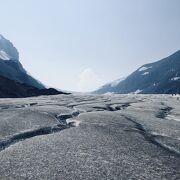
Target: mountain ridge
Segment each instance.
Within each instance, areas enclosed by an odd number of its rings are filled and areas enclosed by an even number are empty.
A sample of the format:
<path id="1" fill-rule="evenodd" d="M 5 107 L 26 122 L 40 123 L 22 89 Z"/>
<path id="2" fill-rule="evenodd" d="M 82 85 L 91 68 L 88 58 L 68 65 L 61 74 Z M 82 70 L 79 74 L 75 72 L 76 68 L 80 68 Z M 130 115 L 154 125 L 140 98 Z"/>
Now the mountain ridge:
<path id="1" fill-rule="evenodd" d="M 1 35 L 0 36 L 0 76 L 2 76 L 12 80 L 16 81 L 20 83 L 25 83 L 31 86 L 33 86 L 40 89 L 44 89 L 45 87 L 43 84 L 28 74 L 19 60 L 19 53 L 12 43 Z"/>
<path id="2" fill-rule="evenodd" d="M 19 57 L 19 53 L 18 51 L 10 41 L 6 39 L 1 35 L 0 36 L 0 98 L 17 98 L 30 97 L 44 95 L 49 95 L 66 94 L 70 94 L 60 91 L 59 91 L 53 88 L 47 88 L 40 82 L 34 78 L 26 71 L 21 63 L 20 64 Z"/>
<path id="3" fill-rule="evenodd" d="M 139 94 L 163 94 L 180 93 L 180 50 L 179 50 L 167 57 L 155 62 L 145 64 L 133 72 L 124 80 L 120 82 L 115 86 L 114 87 L 110 86 L 110 83 L 106 85 L 103 86 L 97 90 L 92 93 L 99 94 L 108 93 L 108 92 L 124 94 L 132 93 Z"/>

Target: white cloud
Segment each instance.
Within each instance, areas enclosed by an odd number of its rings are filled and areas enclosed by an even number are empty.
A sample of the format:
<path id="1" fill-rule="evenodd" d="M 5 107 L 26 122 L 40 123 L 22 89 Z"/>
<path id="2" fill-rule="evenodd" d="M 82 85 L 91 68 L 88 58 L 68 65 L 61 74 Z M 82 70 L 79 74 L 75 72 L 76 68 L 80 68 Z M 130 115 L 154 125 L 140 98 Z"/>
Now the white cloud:
<path id="1" fill-rule="evenodd" d="M 79 91 L 84 92 L 89 92 L 95 90 L 103 84 L 103 82 L 94 71 L 90 68 L 85 68 L 87 69 L 83 70 L 79 77 L 78 87 Z"/>

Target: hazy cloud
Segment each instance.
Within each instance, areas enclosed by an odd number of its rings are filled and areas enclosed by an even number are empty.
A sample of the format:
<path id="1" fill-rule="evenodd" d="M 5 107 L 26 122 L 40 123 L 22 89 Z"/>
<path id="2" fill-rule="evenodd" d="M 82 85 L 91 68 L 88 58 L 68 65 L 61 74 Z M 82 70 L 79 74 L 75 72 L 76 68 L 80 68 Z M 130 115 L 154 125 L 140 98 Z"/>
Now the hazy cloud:
<path id="1" fill-rule="evenodd" d="M 83 72 L 79 75 L 79 79 L 78 86 L 79 91 L 87 92 L 95 90 L 103 84 L 103 82 L 101 78 L 93 71 L 94 70 L 90 68 L 86 68 L 86 69 L 82 71 Z"/>

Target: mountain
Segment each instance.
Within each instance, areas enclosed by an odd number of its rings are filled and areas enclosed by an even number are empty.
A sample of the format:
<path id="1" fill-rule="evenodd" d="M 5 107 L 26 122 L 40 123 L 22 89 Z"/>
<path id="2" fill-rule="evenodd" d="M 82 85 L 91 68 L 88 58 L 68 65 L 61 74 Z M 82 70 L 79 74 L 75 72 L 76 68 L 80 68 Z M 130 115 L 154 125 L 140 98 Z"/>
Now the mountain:
<path id="1" fill-rule="evenodd" d="M 46 89 L 44 85 L 40 82 L 29 75 L 23 67 L 19 60 L 19 53 L 18 51 L 9 40 L 5 39 L 1 34 L 0 36 L 0 98 L 12 98 L 29 97 L 43 95 L 51 95 L 64 94 L 68 94 L 70 93 L 65 93 L 52 88 Z"/>
<path id="2" fill-rule="evenodd" d="M 18 51 L 9 40 L 5 39 L 1 34 L 0 36 L 0 76 L 2 76 L 20 83 L 24 83 L 30 86 L 33 86 L 37 88 L 42 89 L 46 87 L 41 83 L 29 75 L 23 67 L 19 60 L 19 53 Z"/>
<path id="3" fill-rule="evenodd" d="M 163 94 L 180 93 L 180 51 L 177 51 L 177 52 L 159 61 L 152 63 L 146 64 L 142 66 L 123 80 L 119 81 L 114 81 L 117 83 L 110 83 L 103 86 L 99 89 L 92 93 L 101 94 L 110 92 L 124 94 L 130 93 L 141 94 Z"/>
<path id="4" fill-rule="evenodd" d="M 52 88 L 46 89 L 40 89 L 32 86 L 26 85 L 28 84 L 23 84 L 9 79 L 2 76 L 0 76 L 0 98 L 15 98 L 30 97 L 42 95 L 52 95 L 63 94 L 67 94 L 69 93 L 65 93 Z"/>

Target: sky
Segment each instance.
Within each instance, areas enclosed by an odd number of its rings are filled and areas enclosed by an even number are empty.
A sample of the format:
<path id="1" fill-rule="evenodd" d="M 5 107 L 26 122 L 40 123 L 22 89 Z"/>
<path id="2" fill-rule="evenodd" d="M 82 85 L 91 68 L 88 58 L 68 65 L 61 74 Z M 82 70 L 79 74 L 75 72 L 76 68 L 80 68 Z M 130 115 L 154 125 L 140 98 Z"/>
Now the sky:
<path id="1" fill-rule="evenodd" d="M 18 50 L 20 54 L 20 61 L 28 72 L 33 76 L 48 86 L 66 90 L 79 91 L 85 92 L 94 90 L 106 83 L 126 76 L 135 70 L 141 65 L 159 60 L 171 54 L 180 49 L 180 0 L 0 0 L 0 7 L 1 11 L 0 20 L 0 34 L 11 41 Z"/>

